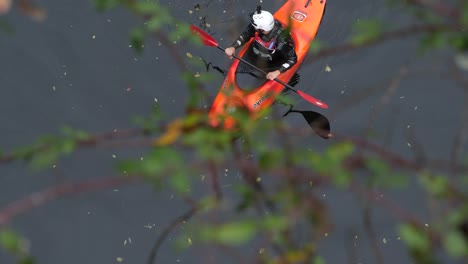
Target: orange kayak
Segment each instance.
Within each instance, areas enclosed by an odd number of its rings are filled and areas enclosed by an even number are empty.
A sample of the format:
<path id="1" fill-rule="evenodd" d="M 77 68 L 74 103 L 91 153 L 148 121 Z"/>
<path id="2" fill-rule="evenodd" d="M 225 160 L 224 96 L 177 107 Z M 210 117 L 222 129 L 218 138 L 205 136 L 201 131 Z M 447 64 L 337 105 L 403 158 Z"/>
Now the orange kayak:
<path id="1" fill-rule="evenodd" d="M 226 129 L 236 129 L 236 120 L 230 115 L 235 111 L 239 109 L 247 110 L 252 118 L 256 119 L 261 115 L 262 111 L 270 106 L 285 87 L 277 81 L 269 80 L 265 80 L 258 86 L 246 88 L 239 84 L 236 72 L 241 61 L 235 60 L 231 65 L 227 73 L 227 75 L 209 111 L 208 118 L 210 125 L 214 127 Z M 296 64 L 289 70 L 281 74 L 277 79 L 285 83 L 289 82 L 308 53 L 310 46 L 318 31 L 325 10 L 326 0 L 289 0 L 280 8 L 274 13 L 274 17 L 285 26 L 290 28 L 290 32 L 295 44 L 295 51 L 298 59 Z M 239 58 L 244 56 L 251 46 L 253 40 L 249 40 L 243 47 L 238 54 Z"/>

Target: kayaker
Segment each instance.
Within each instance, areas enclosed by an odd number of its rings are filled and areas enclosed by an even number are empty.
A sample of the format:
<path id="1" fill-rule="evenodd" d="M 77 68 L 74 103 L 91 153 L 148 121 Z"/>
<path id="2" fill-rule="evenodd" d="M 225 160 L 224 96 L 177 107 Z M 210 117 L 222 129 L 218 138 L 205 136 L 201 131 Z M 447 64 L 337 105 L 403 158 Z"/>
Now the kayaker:
<path id="1" fill-rule="evenodd" d="M 251 48 L 244 58 L 258 67 L 267 72 L 266 78 L 272 80 L 276 78 L 282 73 L 291 68 L 297 61 L 297 56 L 295 52 L 295 44 L 289 32 L 280 22 L 276 20 L 270 12 L 263 10 L 257 5 L 257 10 L 249 15 L 251 23 L 246 28 L 236 41 L 230 47 L 225 49 L 225 53 L 232 58 L 235 53 L 235 49 L 242 46 L 252 38 L 255 40 Z M 247 70 L 252 71 L 245 64 L 240 70 Z"/>

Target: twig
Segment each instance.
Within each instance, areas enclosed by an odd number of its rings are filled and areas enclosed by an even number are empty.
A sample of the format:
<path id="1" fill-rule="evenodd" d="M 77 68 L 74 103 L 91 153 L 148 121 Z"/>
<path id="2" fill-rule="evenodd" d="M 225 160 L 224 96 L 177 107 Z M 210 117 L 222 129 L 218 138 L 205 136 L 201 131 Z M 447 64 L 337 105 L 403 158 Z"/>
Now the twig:
<path id="1" fill-rule="evenodd" d="M 194 204 L 189 210 L 172 221 L 170 223 L 167 227 L 163 229 L 162 233 L 156 241 L 151 250 L 150 254 L 148 258 L 148 264 L 152 264 L 156 262 L 157 255 L 161 246 L 164 242 L 169 234 L 178 226 L 183 223 L 184 223 L 194 216 L 198 211 L 198 207 Z"/>
<path id="2" fill-rule="evenodd" d="M 219 178 L 218 169 L 215 163 L 215 161 L 212 160 L 208 161 L 209 165 L 208 164 L 211 173 L 210 174 L 211 186 L 215 194 L 217 201 L 221 201 L 223 196 L 221 188 L 219 182 Z"/>
<path id="3" fill-rule="evenodd" d="M 363 225 L 366 233 L 370 242 L 371 246 L 376 258 L 376 263 L 381 264 L 385 263 L 384 262 L 382 253 L 378 245 L 377 235 L 375 231 L 374 226 L 371 215 L 371 207 L 369 199 L 366 199 L 363 211 Z"/>

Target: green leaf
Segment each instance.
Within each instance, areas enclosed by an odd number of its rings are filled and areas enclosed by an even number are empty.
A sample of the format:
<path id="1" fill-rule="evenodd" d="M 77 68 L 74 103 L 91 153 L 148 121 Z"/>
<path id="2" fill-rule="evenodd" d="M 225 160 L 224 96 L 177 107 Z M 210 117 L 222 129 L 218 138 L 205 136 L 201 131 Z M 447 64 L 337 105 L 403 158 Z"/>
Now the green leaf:
<path id="1" fill-rule="evenodd" d="M 132 46 L 133 49 L 139 54 L 141 54 L 143 51 L 144 45 L 144 41 L 146 34 L 145 30 L 141 27 L 137 27 L 133 29 L 130 34 L 130 42 Z"/>
<path id="2" fill-rule="evenodd" d="M 94 0 L 94 5 L 96 9 L 96 10 L 100 11 L 100 12 L 109 10 L 116 7 L 120 4 L 121 0 Z"/>
<path id="3" fill-rule="evenodd" d="M 462 52 L 468 51 L 468 34 L 461 34 L 461 33 L 453 36 L 449 39 L 449 43 L 458 51 Z"/>
<path id="4" fill-rule="evenodd" d="M 373 40 L 379 37 L 381 33 L 382 29 L 382 25 L 380 21 L 375 19 L 368 19 L 364 20 L 360 20 L 354 23 L 353 28 L 353 34 L 351 38 L 351 42 L 355 45 L 361 45 Z"/>
<path id="5" fill-rule="evenodd" d="M 153 16 L 145 23 L 146 28 L 151 32 L 155 32 L 159 31 L 164 24 L 165 22 L 161 17 Z"/>
<path id="6" fill-rule="evenodd" d="M 350 156 L 354 150 L 354 145 L 350 142 L 344 142 L 336 144 L 335 144 L 328 148 L 326 155 L 332 161 L 337 163 L 341 162 L 346 158 Z"/>
<path id="7" fill-rule="evenodd" d="M 12 253 L 15 253 L 19 251 L 21 247 L 21 238 L 14 232 L 10 230 L 0 230 L 0 246 L 6 250 Z"/>
<path id="8" fill-rule="evenodd" d="M 263 230 L 269 231 L 280 232 L 284 230 L 288 227 L 289 223 L 287 217 L 283 216 L 273 215 L 267 215 L 260 223 L 260 224 Z"/>
<path id="9" fill-rule="evenodd" d="M 241 222 L 228 223 L 223 225 L 215 229 L 213 234 L 215 241 L 226 244 L 231 245 L 239 245 L 244 243 L 253 238 L 256 233 L 256 227 L 255 222 L 251 221 L 245 221 Z"/>
<path id="10" fill-rule="evenodd" d="M 146 117 L 138 116 L 133 118 L 133 122 L 139 126 L 143 129 L 145 135 L 149 135 L 155 132 L 160 128 L 160 124 L 158 122 L 162 119 L 163 115 L 161 111 L 158 103 L 156 101 L 156 103 L 152 105 L 152 110 L 150 115 Z"/>
<path id="11" fill-rule="evenodd" d="M 409 178 L 405 175 L 396 173 L 391 169 L 387 163 L 382 160 L 377 158 L 370 157 L 365 160 L 366 167 L 370 171 L 372 175 L 371 182 L 372 186 L 381 187 L 403 187 L 407 186 L 409 182 Z"/>
<path id="12" fill-rule="evenodd" d="M 55 163 L 56 163 L 59 158 L 60 154 L 56 151 L 52 149 L 48 149 L 47 151 L 41 151 L 41 152 L 34 155 L 32 159 L 30 164 L 33 170 L 40 170 L 45 168 L 50 167 Z"/>
<path id="13" fill-rule="evenodd" d="M 118 168 L 119 170 L 128 174 L 141 174 L 150 178 L 161 178 L 165 172 L 170 172 L 174 173 L 179 171 L 180 169 L 184 168 L 183 164 L 183 160 L 180 153 L 170 148 L 163 147 L 159 147 L 154 149 L 146 156 L 139 160 L 131 160 L 123 161 L 118 164 Z"/>
<path id="14" fill-rule="evenodd" d="M 143 2 L 139 1 L 141 2 L 137 2 L 133 7 L 134 11 L 141 15 L 145 16 L 146 15 L 151 15 L 157 13 L 161 8 L 161 6 L 154 2 L 146 2 L 148 1 Z"/>
<path id="15" fill-rule="evenodd" d="M 178 173 L 174 173 L 171 175 L 169 177 L 171 185 L 177 193 L 185 194 L 190 192 L 191 184 L 190 177 L 188 174 L 179 172 Z"/>
<path id="16" fill-rule="evenodd" d="M 265 151 L 262 151 L 259 155 L 259 163 L 261 168 L 266 169 L 272 169 L 283 165 L 286 158 L 285 156 L 285 152 L 281 150 L 269 150 Z"/>
<path id="17" fill-rule="evenodd" d="M 318 53 L 327 46 L 326 45 L 326 44 L 318 39 L 314 39 L 309 48 L 309 53 L 313 54 L 317 54 Z"/>
<path id="18" fill-rule="evenodd" d="M 424 232 L 418 228 L 412 225 L 408 224 L 402 224 L 404 225 L 400 225 L 399 230 L 400 235 L 403 241 L 405 241 L 408 246 L 412 249 L 422 252 L 426 252 L 430 250 L 430 241 L 428 235 Z"/>
<path id="19" fill-rule="evenodd" d="M 205 127 L 200 127 L 195 130 L 191 131 L 191 133 L 185 134 L 183 138 L 184 143 L 194 147 L 197 152 L 197 156 L 203 159 L 216 161 L 221 160 L 225 157 L 226 151 L 230 149 L 233 136 L 234 135 L 230 133 L 225 131 L 218 131 Z"/>
<path id="20" fill-rule="evenodd" d="M 446 234 L 443 239 L 444 246 L 446 250 L 451 256 L 455 258 L 459 258 L 464 256 L 468 256 L 468 240 L 464 237 L 462 233 L 458 231 L 453 230 L 446 233 Z"/>
<path id="21" fill-rule="evenodd" d="M 341 142 L 343 143 L 335 144 L 328 148 L 324 155 L 324 159 L 322 159 L 323 167 L 320 167 L 322 171 L 320 172 L 330 175 L 334 183 L 339 187 L 347 187 L 351 180 L 351 171 L 344 167 L 344 160 L 350 156 L 354 150 L 354 145 L 349 142 Z"/>
<path id="22" fill-rule="evenodd" d="M 87 132 L 79 130 L 74 129 L 68 126 L 64 126 L 62 127 L 61 128 L 61 132 L 65 137 L 70 138 L 76 140 L 89 140 L 91 137 L 91 135 Z"/>
<path id="23" fill-rule="evenodd" d="M 14 31 L 13 28 L 8 21 L 4 20 L 5 19 L 0 19 L 0 31 L 4 31 L 3 32 L 8 34 L 9 35 L 13 35 Z"/>
<path id="24" fill-rule="evenodd" d="M 323 257 L 319 256 L 315 256 L 312 263 L 315 264 L 324 264 L 326 263 Z"/>
<path id="25" fill-rule="evenodd" d="M 420 54 L 423 54 L 431 50 L 441 48 L 447 45 L 448 41 L 448 37 L 443 33 L 434 31 L 434 32 L 427 33 L 421 40 L 420 42 L 419 51 Z"/>
<path id="26" fill-rule="evenodd" d="M 21 257 L 21 258 L 18 262 L 18 264 L 33 264 L 37 262 L 30 256 L 23 256 L 25 257 Z"/>
<path id="27" fill-rule="evenodd" d="M 419 179 L 423 187 L 431 194 L 437 197 L 440 197 L 445 195 L 448 194 L 449 190 L 449 182 L 446 176 L 439 176 L 433 175 L 423 174 Z"/>

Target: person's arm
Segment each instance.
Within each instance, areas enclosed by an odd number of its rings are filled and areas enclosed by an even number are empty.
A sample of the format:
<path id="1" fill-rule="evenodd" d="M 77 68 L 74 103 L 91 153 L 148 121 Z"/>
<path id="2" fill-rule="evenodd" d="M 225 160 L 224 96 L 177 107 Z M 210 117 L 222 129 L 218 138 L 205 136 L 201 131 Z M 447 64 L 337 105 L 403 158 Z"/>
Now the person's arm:
<path id="1" fill-rule="evenodd" d="M 250 38 L 254 36 L 255 32 L 255 28 L 250 24 L 249 24 L 244 31 L 233 44 L 229 47 L 225 49 L 225 53 L 232 59 L 232 58 L 235 53 L 235 49 L 245 44 Z"/>
<path id="2" fill-rule="evenodd" d="M 295 52 L 295 44 L 292 38 L 288 32 L 284 31 L 283 30 L 282 36 L 281 34 L 279 44 L 277 50 L 279 50 L 282 54 L 286 60 L 282 65 L 279 70 L 282 73 L 288 70 L 294 66 L 297 62 L 297 56 Z"/>
<path id="3" fill-rule="evenodd" d="M 249 24 L 241 35 L 235 40 L 231 46 L 235 48 L 241 47 L 255 35 L 255 28 L 250 24 Z"/>

